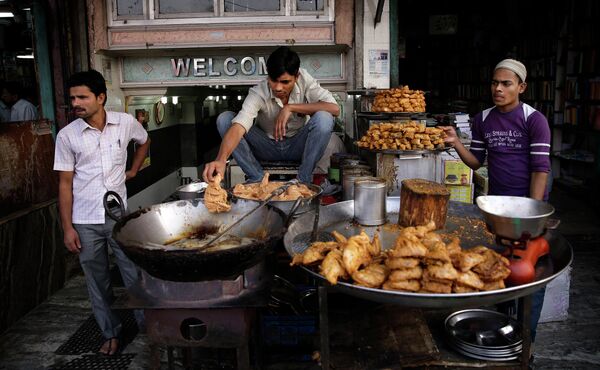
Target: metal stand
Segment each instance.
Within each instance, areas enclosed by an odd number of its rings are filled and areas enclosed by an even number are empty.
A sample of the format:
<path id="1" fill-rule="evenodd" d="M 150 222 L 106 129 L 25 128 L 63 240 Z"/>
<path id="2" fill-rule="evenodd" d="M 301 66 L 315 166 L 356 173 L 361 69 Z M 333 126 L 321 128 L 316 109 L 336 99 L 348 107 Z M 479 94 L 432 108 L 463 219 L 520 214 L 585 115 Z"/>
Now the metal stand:
<path id="1" fill-rule="evenodd" d="M 319 329 L 320 337 L 321 357 L 320 355 L 322 369 L 330 369 L 330 360 L 329 331 L 328 308 L 328 297 L 327 286 L 319 285 L 318 289 L 319 311 Z"/>
<path id="2" fill-rule="evenodd" d="M 324 370 L 330 370 L 330 354 L 329 331 L 328 287 L 324 285 L 319 285 L 318 289 L 319 309 L 319 324 L 320 346 L 320 356 L 321 368 Z M 531 346 L 531 332 L 530 328 L 531 320 L 532 295 L 529 295 L 518 299 L 518 317 L 522 327 L 523 348 L 520 357 L 520 364 L 518 367 L 525 370 L 529 368 L 529 357 Z"/>
<path id="3" fill-rule="evenodd" d="M 527 295 L 529 296 L 522 297 L 518 299 L 518 317 L 521 322 L 522 328 L 523 347 L 522 348 L 521 357 L 520 355 L 521 368 L 525 370 L 529 368 L 529 363 L 531 347 L 531 315 L 532 299 L 532 295 Z"/>

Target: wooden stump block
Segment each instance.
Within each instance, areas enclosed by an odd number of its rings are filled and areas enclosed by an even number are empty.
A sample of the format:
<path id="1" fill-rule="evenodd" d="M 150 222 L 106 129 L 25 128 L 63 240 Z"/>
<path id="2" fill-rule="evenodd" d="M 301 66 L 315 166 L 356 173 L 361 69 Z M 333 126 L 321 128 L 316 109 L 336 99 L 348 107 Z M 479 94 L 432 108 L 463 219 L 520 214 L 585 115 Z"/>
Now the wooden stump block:
<path id="1" fill-rule="evenodd" d="M 449 190 L 442 184 L 422 179 L 408 179 L 402 181 L 400 204 L 400 208 L 398 224 L 405 227 L 425 225 L 431 220 L 435 221 L 436 229 L 444 228 L 446 220 L 448 202 L 450 194 Z"/>

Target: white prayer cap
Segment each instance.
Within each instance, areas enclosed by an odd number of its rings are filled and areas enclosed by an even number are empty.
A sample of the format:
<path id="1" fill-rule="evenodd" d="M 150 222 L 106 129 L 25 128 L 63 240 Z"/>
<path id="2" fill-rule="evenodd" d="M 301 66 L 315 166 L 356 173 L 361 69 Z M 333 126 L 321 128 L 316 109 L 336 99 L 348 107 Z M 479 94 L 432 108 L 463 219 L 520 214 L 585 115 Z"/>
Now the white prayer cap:
<path id="1" fill-rule="evenodd" d="M 521 81 L 525 82 L 527 74 L 526 67 L 520 62 L 514 59 L 504 59 L 496 65 L 494 71 L 501 68 L 510 70 L 520 77 Z"/>

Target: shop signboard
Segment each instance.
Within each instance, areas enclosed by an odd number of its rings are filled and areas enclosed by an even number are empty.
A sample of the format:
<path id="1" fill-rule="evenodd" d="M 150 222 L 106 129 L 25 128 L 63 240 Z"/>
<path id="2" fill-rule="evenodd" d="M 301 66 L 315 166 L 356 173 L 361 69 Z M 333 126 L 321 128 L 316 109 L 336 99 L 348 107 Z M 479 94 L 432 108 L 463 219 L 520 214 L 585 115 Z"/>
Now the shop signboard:
<path id="1" fill-rule="evenodd" d="M 253 84 L 263 79 L 267 75 L 266 62 L 268 55 L 256 54 L 242 54 L 238 55 L 202 55 L 151 57 L 121 57 L 121 83 L 122 87 L 136 86 L 153 84 L 166 85 L 209 85 L 232 84 Z M 306 69 L 311 75 L 321 81 L 341 81 L 345 80 L 343 54 L 336 52 L 328 53 L 299 53 L 301 61 L 301 67 Z"/>

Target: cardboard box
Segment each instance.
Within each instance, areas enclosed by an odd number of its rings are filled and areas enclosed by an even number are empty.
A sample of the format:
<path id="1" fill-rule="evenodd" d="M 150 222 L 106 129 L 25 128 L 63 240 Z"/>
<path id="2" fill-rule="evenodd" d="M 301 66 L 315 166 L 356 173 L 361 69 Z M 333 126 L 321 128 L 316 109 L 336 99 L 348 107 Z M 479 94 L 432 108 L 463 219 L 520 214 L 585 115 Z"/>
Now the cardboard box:
<path id="1" fill-rule="evenodd" d="M 486 196 L 489 192 L 489 180 L 488 176 L 487 167 L 480 167 L 478 170 L 474 171 L 473 177 L 473 181 L 476 186 L 481 194 Z"/>
<path id="2" fill-rule="evenodd" d="M 474 195 L 474 184 L 468 185 L 446 185 L 451 194 L 450 196 L 450 200 L 459 202 L 468 203 L 472 204 Z"/>
<path id="3" fill-rule="evenodd" d="M 467 185 L 472 184 L 472 180 L 473 172 L 469 167 L 460 160 L 444 160 L 444 172 L 443 179 L 445 184 L 450 185 Z"/>

